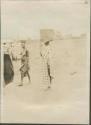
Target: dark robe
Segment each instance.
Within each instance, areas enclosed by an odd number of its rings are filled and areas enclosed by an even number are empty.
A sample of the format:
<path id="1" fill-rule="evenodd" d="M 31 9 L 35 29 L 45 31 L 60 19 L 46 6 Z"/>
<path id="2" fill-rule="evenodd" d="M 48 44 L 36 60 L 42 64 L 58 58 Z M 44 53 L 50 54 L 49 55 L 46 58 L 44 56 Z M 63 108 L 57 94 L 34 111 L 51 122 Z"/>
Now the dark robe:
<path id="1" fill-rule="evenodd" d="M 11 59 L 9 54 L 4 54 L 4 77 L 5 85 L 6 85 L 12 82 L 13 80 L 14 75 L 14 71 Z"/>

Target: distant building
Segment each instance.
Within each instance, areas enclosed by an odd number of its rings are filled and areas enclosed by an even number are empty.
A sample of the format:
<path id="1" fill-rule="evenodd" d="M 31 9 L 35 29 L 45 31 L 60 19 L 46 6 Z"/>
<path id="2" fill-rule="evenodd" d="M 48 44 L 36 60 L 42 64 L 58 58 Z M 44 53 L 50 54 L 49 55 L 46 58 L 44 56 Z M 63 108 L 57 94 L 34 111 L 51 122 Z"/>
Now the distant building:
<path id="1" fill-rule="evenodd" d="M 72 39 L 73 35 L 72 37 L 72 34 L 66 34 L 65 36 L 64 34 L 64 39 Z"/>
<path id="2" fill-rule="evenodd" d="M 41 29 L 40 32 L 40 39 L 43 43 L 43 41 L 54 40 L 55 33 L 53 29 Z"/>
<path id="3" fill-rule="evenodd" d="M 60 40 L 64 38 L 61 32 L 55 31 L 55 40 Z"/>
<path id="4" fill-rule="evenodd" d="M 79 36 L 83 38 L 84 37 L 85 38 L 86 37 L 86 33 L 84 33 Z"/>

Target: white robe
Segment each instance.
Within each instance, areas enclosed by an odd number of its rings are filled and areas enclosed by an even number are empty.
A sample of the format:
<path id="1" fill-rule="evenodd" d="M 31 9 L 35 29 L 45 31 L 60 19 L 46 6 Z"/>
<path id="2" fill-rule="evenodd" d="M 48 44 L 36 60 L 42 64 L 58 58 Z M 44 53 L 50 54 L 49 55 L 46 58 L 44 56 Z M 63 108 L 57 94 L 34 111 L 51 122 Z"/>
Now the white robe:
<path id="1" fill-rule="evenodd" d="M 50 83 L 50 79 L 48 75 L 48 69 L 47 65 L 49 65 L 50 69 L 50 76 L 54 77 L 54 73 L 53 62 L 53 57 L 52 46 L 50 44 L 47 46 L 46 47 L 43 43 L 41 47 L 41 52 L 43 63 L 43 72 L 44 84 L 45 82 L 49 84 Z"/>

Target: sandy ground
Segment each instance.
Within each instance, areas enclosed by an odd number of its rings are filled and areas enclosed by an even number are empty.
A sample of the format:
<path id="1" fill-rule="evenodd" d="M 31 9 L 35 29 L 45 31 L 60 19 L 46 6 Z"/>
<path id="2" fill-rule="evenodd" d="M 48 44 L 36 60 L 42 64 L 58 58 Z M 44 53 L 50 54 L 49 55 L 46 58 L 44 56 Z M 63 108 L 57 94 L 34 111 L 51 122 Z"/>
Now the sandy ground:
<path id="1" fill-rule="evenodd" d="M 30 59 L 31 63 L 31 68 L 30 72 L 31 76 L 31 83 L 28 83 L 28 81 L 26 77 L 24 80 L 24 85 L 21 87 L 17 87 L 20 82 L 19 62 L 13 62 L 15 69 L 15 77 L 13 83 L 10 84 L 5 87 L 3 91 L 3 101 L 1 122 L 20 123 L 57 123 L 64 124 L 62 123 L 76 124 L 89 123 L 89 84 L 86 79 L 87 78 L 86 73 L 86 46 L 85 42 L 87 42 L 83 39 L 76 39 L 74 40 L 62 40 L 56 41 L 56 45 L 54 42 L 54 58 L 53 56 L 54 62 L 54 80 L 52 84 L 51 89 L 47 90 L 43 89 L 49 84 L 43 82 L 42 67 L 42 60 L 39 55 L 39 44 L 35 43 L 31 43 L 31 55 Z"/>

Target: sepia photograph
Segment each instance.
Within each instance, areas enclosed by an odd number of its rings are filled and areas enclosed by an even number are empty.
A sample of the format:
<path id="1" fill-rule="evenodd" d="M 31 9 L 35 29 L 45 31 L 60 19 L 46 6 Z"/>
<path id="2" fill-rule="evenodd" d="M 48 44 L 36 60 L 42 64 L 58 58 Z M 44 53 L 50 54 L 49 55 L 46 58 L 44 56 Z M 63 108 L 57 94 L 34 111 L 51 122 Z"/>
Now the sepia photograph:
<path id="1" fill-rule="evenodd" d="M 34 123 L 43 124 L 89 124 L 90 119 L 90 0 L 1 0 L 1 63 L 1 79 L 0 96 L 1 94 L 0 103 L 0 111 L 1 109 L 0 123 L 26 123 L 30 124 Z"/>

